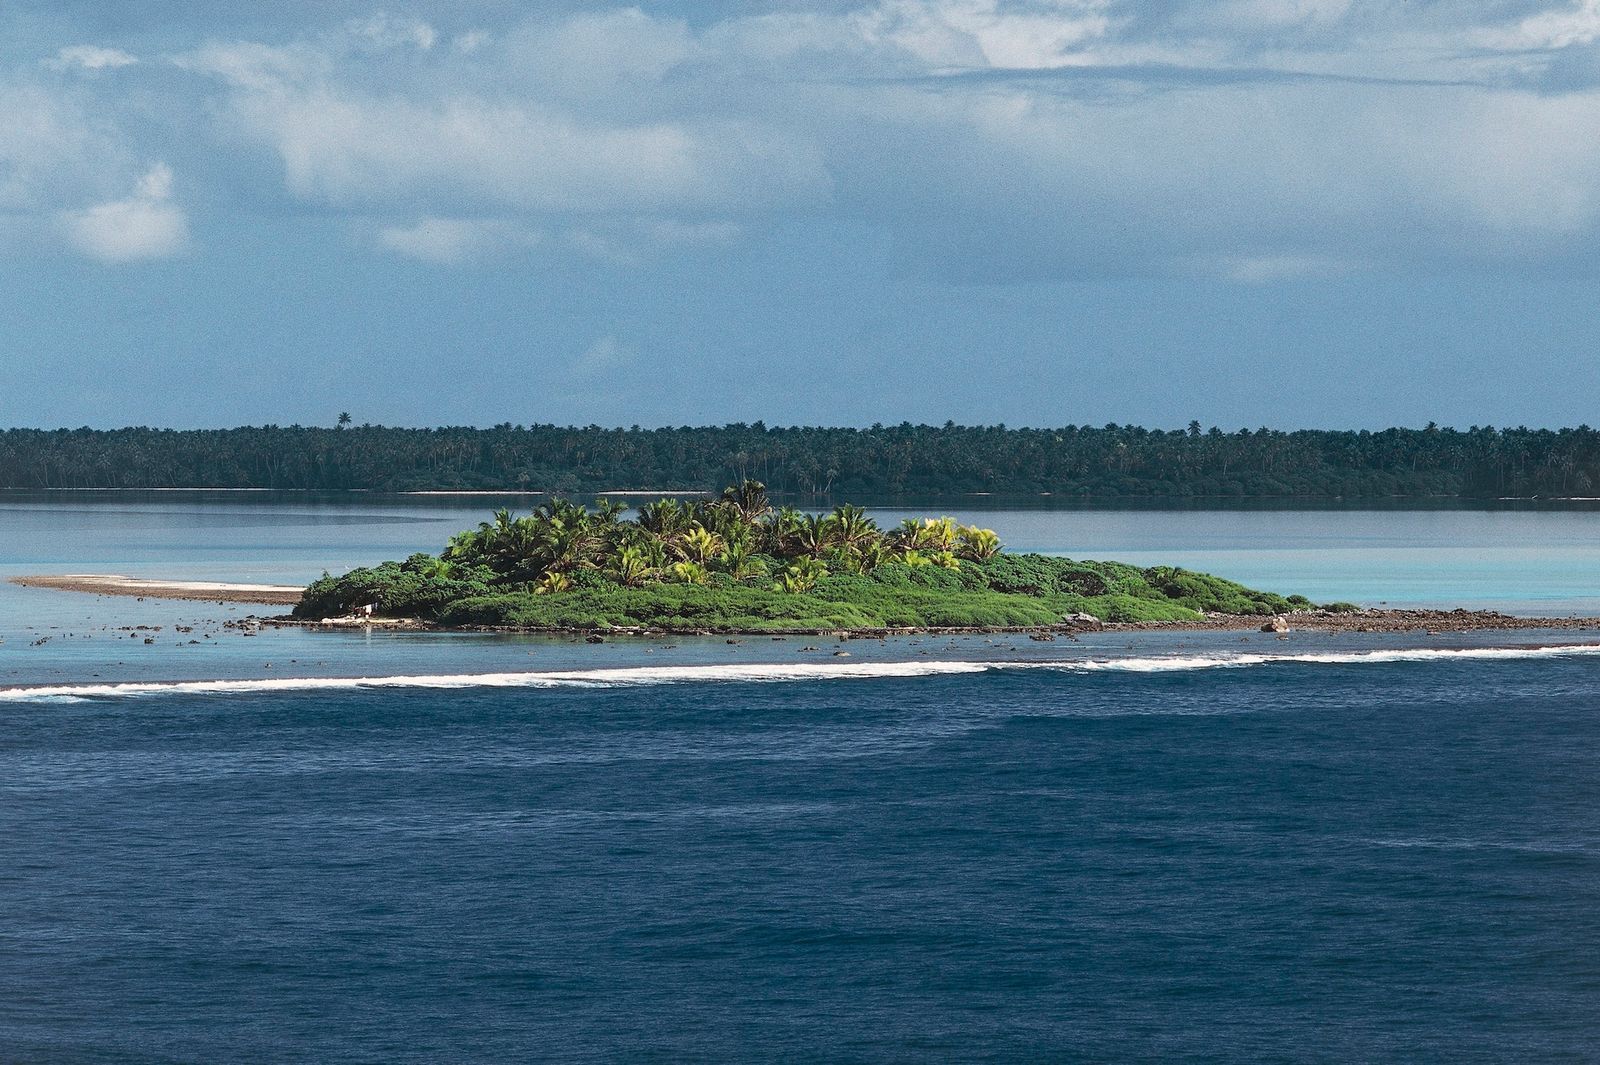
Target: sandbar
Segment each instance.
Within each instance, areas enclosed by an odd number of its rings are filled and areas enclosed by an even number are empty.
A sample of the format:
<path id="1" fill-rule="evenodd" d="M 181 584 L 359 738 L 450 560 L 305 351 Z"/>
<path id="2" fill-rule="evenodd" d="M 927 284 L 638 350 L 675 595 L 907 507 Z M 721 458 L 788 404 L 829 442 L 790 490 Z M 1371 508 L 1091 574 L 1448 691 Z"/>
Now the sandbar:
<path id="1" fill-rule="evenodd" d="M 21 586 L 110 595 L 200 601 L 287 605 L 298 603 L 304 590 L 301 586 L 139 578 L 110 574 L 64 574 L 10 577 L 10 582 Z"/>

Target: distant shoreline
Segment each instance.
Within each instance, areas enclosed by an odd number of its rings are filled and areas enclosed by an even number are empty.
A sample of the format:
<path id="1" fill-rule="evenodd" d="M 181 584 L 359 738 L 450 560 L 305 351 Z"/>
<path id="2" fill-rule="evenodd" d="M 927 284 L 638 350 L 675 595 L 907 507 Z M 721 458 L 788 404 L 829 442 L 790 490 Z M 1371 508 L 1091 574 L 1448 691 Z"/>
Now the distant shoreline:
<path id="1" fill-rule="evenodd" d="M 1023 508 L 1111 510 L 1362 510 L 1475 511 L 1527 506 L 1593 506 L 1600 503 L 1600 495 L 1519 495 L 1477 496 L 1457 494 L 1397 495 L 1221 494 L 1122 494 L 1073 491 L 958 491 L 914 491 L 882 496 L 866 504 L 869 509 L 898 509 L 914 506 L 955 506 L 968 500 L 987 509 Z M 33 487 L 0 485 L 0 496 L 139 495 L 225 494 L 243 496 L 294 496 L 375 500 L 548 498 L 550 491 L 519 488 L 481 489 L 419 489 L 202 486 L 82 487 Z M 699 489 L 582 489 L 560 494 L 591 498 L 711 498 L 715 492 Z M 774 492 L 774 496 L 808 509 L 825 508 L 839 493 Z"/>
<path id="2" fill-rule="evenodd" d="M 1326 429 L 1115 424 L 1032 426 L 934 424 L 769 426 L 761 421 L 692 426 L 508 425 L 478 426 L 270 425 L 181 429 L 144 426 L 0 429 L 0 484 L 25 489 L 157 485 L 163 488 L 220 481 L 255 489 L 536 492 L 574 496 L 654 484 L 681 492 L 755 478 L 781 499 L 954 498 L 985 492 L 1019 498 L 1281 500 L 1311 501 L 1572 500 L 1574 505 L 1600 494 L 1600 431 L 1586 425 L 1557 428 L 1450 426 Z"/>

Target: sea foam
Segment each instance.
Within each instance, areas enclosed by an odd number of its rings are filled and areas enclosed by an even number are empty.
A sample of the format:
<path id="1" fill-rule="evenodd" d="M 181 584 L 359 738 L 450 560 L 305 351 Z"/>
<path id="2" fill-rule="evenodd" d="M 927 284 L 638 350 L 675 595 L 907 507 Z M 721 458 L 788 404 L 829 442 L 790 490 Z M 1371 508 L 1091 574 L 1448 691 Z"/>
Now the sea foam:
<path id="1" fill-rule="evenodd" d="M 0 702 L 58 701 L 180 694 L 216 695 L 358 689 L 587 688 L 631 687 L 686 683 L 768 683 L 854 679 L 910 678 L 1016 670 L 1044 670 L 1072 674 L 1116 672 L 1157 673 L 1286 665 L 1355 665 L 1416 662 L 1554 658 L 1600 654 L 1600 644 L 1508 647 L 1383 649 L 1367 651 L 1268 654 L 1248 653 L 1109 657 L 1044 661 L 968 661 L 956 660 L 836 663 L 731 664 L 604 668 L 590 670 L 341 677 L 318 677 L 151 681 L 2 688 Z"/>

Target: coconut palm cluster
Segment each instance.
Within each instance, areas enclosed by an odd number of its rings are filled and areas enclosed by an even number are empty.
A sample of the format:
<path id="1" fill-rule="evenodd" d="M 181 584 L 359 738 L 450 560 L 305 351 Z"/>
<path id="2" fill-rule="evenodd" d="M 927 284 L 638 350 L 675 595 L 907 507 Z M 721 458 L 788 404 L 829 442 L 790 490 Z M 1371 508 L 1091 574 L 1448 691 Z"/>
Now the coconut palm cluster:
<path id="1" fill-rule="evenodd" d="M 791 507 L 774 508 L 761 481 L 748 480 L 724 490 L 719 498 L 695 500 L 666 498 L 641 506 L 633 520 L 623 520 L 624 506 L 608 500 L 590 508 L 555 498 L 528 515 L 515 517 L 507 510 L 497 511 L 493 520 L 453 537 L 440 559 L 441 577 L 458 568 L 489 568 L 500 583 L 521 584 L 536 592 L 555 593 L 569 589 L 582 572 L 595 572 L 625 587 L 664 582 L 705 585 L 718 573 L 742 583 L 770 582 L 778 590 L 803 594 L 829 573 L 867 573 L 886 563 L 958 569 L 963 560 L 985 562 L 1001 551 L 1000 539 L 992 530 L 958 524 L 953 518 L 907 519 L 894 529 L 884 530 L 859 506 L 841 506 L 826 514 L 808 514 Z"/>

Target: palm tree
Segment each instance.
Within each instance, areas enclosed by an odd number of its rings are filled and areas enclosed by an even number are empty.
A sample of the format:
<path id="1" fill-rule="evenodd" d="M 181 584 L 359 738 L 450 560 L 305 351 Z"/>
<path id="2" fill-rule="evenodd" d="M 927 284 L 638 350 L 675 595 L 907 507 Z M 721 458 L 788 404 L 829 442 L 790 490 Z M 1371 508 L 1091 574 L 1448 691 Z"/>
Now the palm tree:
<path id="1" fill-rule="evenodd" d="M 785 592 L 794 593 L 801 593 L 811 590 L 821 578 L 827 576 L 827 567 L 817 558 L 800 558 L 791 563 L 778 578 L 778 587 Z"/>
<path id="2" fill-rule="evenodd" d="M 998 554 L 1001 548 L 1001 542 L 995 531 L 974 526 L 963 526 L 959 531 L 960 548 L 959 553 L 962 557 L 975 561 L 986 561 Z"/>
<path id="3" fill-rule="evenodd" d="M 528 580 L 542 571 L 539 523 L 533 517 L 513 518 L 507 509 L 495 511 L 494 524 L 482 523 L 479 529 L 479 537 L 486 560 L 496 572 L 515 580 Z"/>
<path id="4" fill-rule="evenodd" d="M 831 519 L 815 514 L 802 516 L 795 531 L 794 542 L 802 552 L 814 559 L 819 557 L 836 542 L 836 531 Z"/>
<path id="5" fill-rule="evenodd" d="M 454 567 L 451 561 L 447 559 L 424 555 L 415 555 L 408 561 L 414 563 L 413 567 L 420 576 L 431 579 L 448 579 L 452 576 Z"/>
<path id="6" fill-rule="evenodd" d="M 568 574 L 561 572 L 547 572 L 535 586 L 535 594 L 553 594 L 568 591 L 571 587 L 571 579 Z"/>
<path id="7" fill-rule="evenodd" d="M 736 580 L 743 581 L 763 575 L 767 572 L 766 564 L 752 553 L 746 545 L 728 545 L 720 559 L 723 570 Z"/>
<path id="8" fill-rule="evenodd" d="M 655 574 L 655 569 L 650 563 L 643 550 L 637 547 L 625 547 L 618 554 L 612 568 L 612 574 L 619 583 L 628 586 L 638 586 Z"/>
<path id="9" fill-rule="evenodd" d="M 676 562 L 669 567 L 668 572 L 673 580 L 681 583 L 700 584 L 706 584 L 708 577 L 708 572 L 704 566 L 693 562 Z"/>
<path id="10" fill-rule="evenodd" d="M 823 557 L 826 564 L 840 572 L 856 574 L 863 574 L 866 570 L 861 554 L 857 551 L 841 546 L 830 549 Z"/>
<path id="11" fill-rule="evenodd" d="M 680 539 L 680 546 L 687 560 L 704 565 L 723 551 L 724 543 L 722 539 L 697 523 L 688 530 Z"/>
<path id="12" fill-rule="evenodd" d="M 754 523 L 772 511 L 765 485 L 761 482 L 753 479 L 746 479 L 738 485 L 723 489 L 721 500 L 736 509 L 744 523 Z"/>
<path id="13" fill-rule="evenodd" d="M 760 522 L 759 529 L 761 546 L 765 552 L 776 557 L 785 557 L 791 553 L 793 545 L 802 517 L 798 510 L 790 506 L 786 506 L 779 510 L 771 512 Z"/>
<path id="14" fill-rule="evenodd" d="M 542 506 L 534 515 L 540 553 L 546 569 L 565 571 L 596 566 L 617 533 L 615 504 L 609 505 L 593 516 L 584 508 L 558 499 Z"/>
<path id="15" fill-rule="evenodd" d="M 886 562 L 892 559 L 892 552 L 881 537 L 868 541 L 858 553 L 862 572 L 869 572 Z"/>
<path id="16" fill-rule="evenodd" d="M 545 502 L 535 509 L 533 516 L 542 522 L 555 523 L 572 523 L 587 516 L 587 509 L 562 498 L 556 497 Z"/>
<path id="17" fill-rule="evenodd" d="M 687 529 L 690 522 L 689 508 L 676 499 L 664 498 L 654 502 L 641 505 L 635 522 L 642 528 L 664 539 L 673 537 Z"/>
<path id="18" fill-rule="evenodd" d="M 725 551 L 737 548 L 747 551 L 755 551 L 758 527 L 752 524 L 740 523 L 732 527 L 722 534 Z"/>
<path id="19" fill-rule="evenodd" d="M 913 518 L 907 518 L 902 520 L 892 534 L 894 545 L 902 554 L 919 549 L 924 543 L 924 528 L 921 520 Z"/>
<path id="20" fill-rule="evenodd" d="M 904 550 L 915 550 L 924 552 L 945 551 L 951 550 L 957 540 L 956 524 L 952 518 L 945 517 L 937 519 L 904 519 L 894 534 L 897 546 Z"/>
<path id="21" fill-rule="evenodd" d="M 749 525 L 737 503 L 724 498 L 712 501 L 704 500 L 697 503 L 692 507 L 694 519 L 707 530 L 726 540 Z"/>
<path id="22" fill-rule="evenodd" d="M 953 518 L 942 517 L 937 519 L 925 519 L 923 523 L 925 531 L 925 544 L 935 550 L 948 552 L 953 549 L 957 541 L 957 524 Z"/>
<path id="23" fill-rule="evenodd" d="M 745 582 L 768 573 L 764 552 L 789 561 L 775 579 L 776 587 L 793 592 L 807 592 L 831 572 L 864 573 L 896 558 L 913 567 L 959 568 L 962 558 L 983 562 L 1000 551 L 1000 542 L 992 530 L 956 525 L 951 518 L 907 520 L 886 536 L 860 506 L 840 506 L 827 516 L 804 514 L 790 507 L 775 511 L 764 503 L 764 490 L 754 481 L 729 489 L 722 499 L 691 504 L 669 499 L 643 505 L 636 520 L 621 521 L 621 504 L 600 501 L 592 510 L 558 497 L 549 499 L 528 516 L 516 517 L 507 509 L 496 510 L 493 521 L 453 537 L 439 558 L 419 555 L 409 561 L 410 570 L 430 578 L 466 577 L 469 566 L 492 568 L 495 584 L 550 594 L 570 590 L 580 569 L 599 569 L 619 585 L 635 587 L 662 580 L 706 585 L 713 569 Z M 747 521 L 746 508 L 761 517 Z"/>
<path id="24" fill-rule="evenodd" d="M 454 563 L 473 565 L 483 562 L 486 553 L 487 523 L 481 523 L 478 529 L 465 530 L 452 537 L 440 556 Z"/>
<path id="25" fill-rule="evenodd" d="M 875 539 L 879 536 L 878 526 L 874 519 L 868 517 L 864 509 L 853 505 L 844 505 L 835 509 L 830 518 L 833 528 L 835 540 L 840 546 L 853 550 L 858 550 L 868 542 Z"/>

